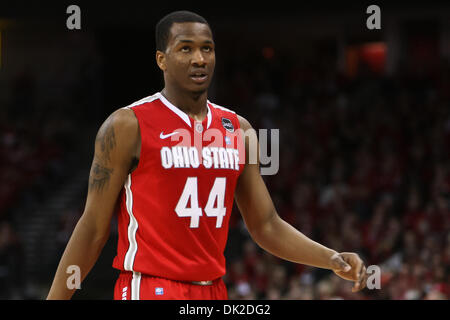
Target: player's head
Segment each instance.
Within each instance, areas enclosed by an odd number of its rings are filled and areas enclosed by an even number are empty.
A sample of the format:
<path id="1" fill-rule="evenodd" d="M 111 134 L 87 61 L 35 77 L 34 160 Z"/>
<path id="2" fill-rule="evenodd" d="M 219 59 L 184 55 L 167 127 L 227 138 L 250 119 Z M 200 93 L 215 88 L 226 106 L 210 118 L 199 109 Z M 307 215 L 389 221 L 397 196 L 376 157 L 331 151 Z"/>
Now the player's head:
<path id="1" fill-rule="evenodd" d="M 209 86 L 213 75 L 215 64 L 215 59 L 214 44 L 212 32 L 208 23 L 205 19 L 197 14 L 187 11 L 177 11 L 169 14 L 162 18 L 156 26 L 155 34 L 156 44 L 156 60 L 159 67 L 164 73 L 165 84 L 175 86 L 179 89 L 200 93 L 205 92 Z"/>

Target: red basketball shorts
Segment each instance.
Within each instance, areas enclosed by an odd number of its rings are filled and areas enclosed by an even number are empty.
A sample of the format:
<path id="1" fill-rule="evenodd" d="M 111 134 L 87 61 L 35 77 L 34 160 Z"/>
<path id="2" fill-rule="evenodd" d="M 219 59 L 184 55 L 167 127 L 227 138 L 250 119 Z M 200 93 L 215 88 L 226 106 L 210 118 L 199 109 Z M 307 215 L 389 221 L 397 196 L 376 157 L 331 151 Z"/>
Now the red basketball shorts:
<path id="1" fill-rule="evenodd" d="M 226 287 L 221 277 L 211 282 L 213 284 L 196 284 L 189 282 L 176 281 L 142 274 L 137 272 L 121 272 L 116 282 L 114 290 L 114 300 L 227 300 L 228 298 Z"/>

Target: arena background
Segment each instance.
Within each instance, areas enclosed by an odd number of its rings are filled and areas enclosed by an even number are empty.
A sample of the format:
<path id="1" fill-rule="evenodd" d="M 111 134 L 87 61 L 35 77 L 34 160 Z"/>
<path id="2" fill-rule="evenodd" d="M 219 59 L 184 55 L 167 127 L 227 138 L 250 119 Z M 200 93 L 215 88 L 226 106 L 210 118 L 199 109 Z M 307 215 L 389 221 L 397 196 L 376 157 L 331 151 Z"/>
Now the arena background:
<path id="1" fill-rule="evenodd" d="M 233 212 L 227 249 L 228 271 L 225 279 L 231 299 L 448 299 L 450 294 L 450 5 L 444 2 L 356 3 L 316 1 L 312 4 L 258 4 L 228 3 L 159 4 L 150 2 L 90 3 L 63 1 L 57 4 L 1 3 L 0 11 L 0 299 L 42 299 L 46 297 L 59 260 L 73 229 L 83 210 L 95 135 L 101 123 L 113 111 L 162 89 L 162 77 L 154 58 L 154 26 L 163 15 L 174 10 L 187 9 L 201 14 L 209 21 L 215 35 L 217 64 L 209 99 L 234 110 L 248 119 L 255 128 L 280 128 L 280 168 L 278 174 L 264 177 L 280 215 L 310 237 L 336 250 L 358 252 L 368 264 L 382 267 L 381 289 L 350 293 L 351 285 L 328 271 L 285 262 L 264 252 L 250 239 L 237 210 Z M 111 299 L 117 271 L 111 268 L 117 236 L 113 222 L 111 236 L 95 266 L 73 299 Z M 68 31 L 66 9 L 72 3 L 81 7 L 81 30 Z M 381 9 L 381 30 L 368 30 L 366 7 L 377 3 Z"/>

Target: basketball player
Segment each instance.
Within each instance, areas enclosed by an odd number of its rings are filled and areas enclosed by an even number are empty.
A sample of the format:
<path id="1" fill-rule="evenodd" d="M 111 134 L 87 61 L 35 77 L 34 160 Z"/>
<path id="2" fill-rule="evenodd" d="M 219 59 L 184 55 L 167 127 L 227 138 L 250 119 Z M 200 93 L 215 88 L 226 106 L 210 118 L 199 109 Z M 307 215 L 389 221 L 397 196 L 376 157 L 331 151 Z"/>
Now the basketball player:
<path id="1" fill-rule="evenodd" d="M 119 238 L 113 266 L 121 271 L 115 286 L 114 299 L 227 299 L 227 291 L 222 278 L 226 271 L 224 253 L 227 237 L 230 214 L 235 200 L 251 236 L 259 246 L 278 257 L 296 263 L 333 270 L 340 277 L 354 282 L 353 291 L 364 289 L 367 269 L 356 253 L 339 253 L 308 238 L 279 217 L 260 174 L 258 163 L 249 161 L 252 141 L 256 141 L 256 134 L 247 120 L 231 111 L 207 101 L 207 91 L 213 75 L 215 63 L 215 48 L 211 29 L 205 19 L 191 12 L 179 11 L 166 16 L 156 25 L 156 61 L 164 76 L 165 85 L 162 91 L 134 103 L 111 114 L 101 126 L 96 137 L 94 157 L 90 173 L 86 206 L 61 259 L 47 299 L 70 299 L 75 289 L 67 289 L 67 266 L 78 265 L 83 280 L 96 261 L 108 237 L 113 213 L 117 213 Z M 235 132 L 244 132 L 247 137 L 239 136 Z"/>

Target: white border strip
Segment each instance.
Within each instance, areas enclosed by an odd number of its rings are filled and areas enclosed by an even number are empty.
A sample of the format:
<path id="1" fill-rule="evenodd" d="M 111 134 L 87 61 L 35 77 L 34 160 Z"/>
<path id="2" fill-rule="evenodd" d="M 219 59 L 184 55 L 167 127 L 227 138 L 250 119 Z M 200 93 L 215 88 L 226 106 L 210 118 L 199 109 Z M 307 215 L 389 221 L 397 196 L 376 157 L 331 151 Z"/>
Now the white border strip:
<path id="1" fill-rule="evenodd" d="M 150 102 L 151 102 L 159 98 L 159 96 L 158 94 L 154 94 L 154 95 L 146 97 L 135 102 L 127 106 L 120 108 L 123 109 L 129 109 L 135 106 Z"/>
<path id="2" fill-rule="evenodd" d="M 126 182 L 124 186 L 126 194 L 126 206 L 128 214 L 130 219 L 128 227 L 128 235 L 129 247 L 124 259 L 124 269 L 128 271 L 133 271 L 133 265 L 137 250 L 136 233 L 138 227 L 138 223 L 136 219 L 133 214 L 133 195 L 131 189 L 131 174 L 129 174 Z"/>
<path id="3" fill-rule="evenodd" d="M 214 107 L 221 110 L 226 111 L 231 113 L 236 114 L 235 112 L 231 110 L 226 108 L 213 103 L 208 100 L 208 104 L 209 103 Z"/>
<path id="4" fill-rule="evenodd" d="M 167 107 L 172 111 L 175 113 L 185 122 L 191 127 L 191 123 L 188 115 L 175 106 L 169 101 L 160 93 L 157 93 L 160 99 L 163 103 Z"/>
<path id="5" fill-rule="evenodd" d="M 133 272 L 133 276 L 131 282 L 131 300 L 140 300 L 140 291 L 141 273 L 139 272 Z"/>
<path id="6" fill-rule="evenodd" d="M 207 104 L 207 110 L 208 108 L 207 117 L 207 128 L 208 130 L 212 121 L 212 115 L 208 102 Z"/>

